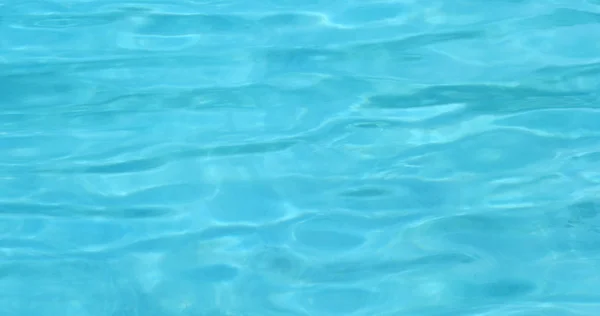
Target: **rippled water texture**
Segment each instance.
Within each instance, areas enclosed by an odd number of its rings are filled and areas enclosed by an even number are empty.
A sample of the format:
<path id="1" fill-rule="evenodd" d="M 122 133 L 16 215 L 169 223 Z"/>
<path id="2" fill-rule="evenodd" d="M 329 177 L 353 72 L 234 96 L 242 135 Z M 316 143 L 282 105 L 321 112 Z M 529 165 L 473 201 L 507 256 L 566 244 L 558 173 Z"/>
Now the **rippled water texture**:
<path id="1" fill-rule="evenodd" d="M 475 0 L 391 1 L 334 0 L 33 1 L 7 0 L 0 7 L 0 314 L 19 316 L 177 316 L 489 315 L 598 315 L 600 301 L 600 2 L 596 0 Z"/>

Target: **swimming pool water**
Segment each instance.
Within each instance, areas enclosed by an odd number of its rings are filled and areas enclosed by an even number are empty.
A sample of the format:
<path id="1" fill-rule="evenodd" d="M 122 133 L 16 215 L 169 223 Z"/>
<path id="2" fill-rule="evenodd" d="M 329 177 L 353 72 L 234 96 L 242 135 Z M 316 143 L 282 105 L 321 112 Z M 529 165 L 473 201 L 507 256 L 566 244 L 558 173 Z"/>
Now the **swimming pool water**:
<path id="1" fill-rule="evenodd" d="M 199 315 L 209 316 L 450 315 L 598 315 L 600 306 L 600 10 L 597 0 L 436 0 L 432 1 L 284 0 L 243 1 L 239 0 L 6 1 L 0 7 L 0 315 L 122 316 Z"/>

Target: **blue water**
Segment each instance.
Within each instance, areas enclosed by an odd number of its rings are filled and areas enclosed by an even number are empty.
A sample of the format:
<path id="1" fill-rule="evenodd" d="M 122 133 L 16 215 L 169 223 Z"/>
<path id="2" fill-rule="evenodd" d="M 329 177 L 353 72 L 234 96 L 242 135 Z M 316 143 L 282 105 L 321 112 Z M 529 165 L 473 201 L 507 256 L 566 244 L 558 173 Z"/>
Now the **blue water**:
<path id="1" fill-rule="evenodd" d="M 600 311 L 600 77 L 600 0 L 445 0 L 423 1 L 295 0 L 75 1 L 5 0 L 0 8 L 0 316 L 147 316 L 180 315 L 200 316 L 509 315 L 598 315 Z"/>

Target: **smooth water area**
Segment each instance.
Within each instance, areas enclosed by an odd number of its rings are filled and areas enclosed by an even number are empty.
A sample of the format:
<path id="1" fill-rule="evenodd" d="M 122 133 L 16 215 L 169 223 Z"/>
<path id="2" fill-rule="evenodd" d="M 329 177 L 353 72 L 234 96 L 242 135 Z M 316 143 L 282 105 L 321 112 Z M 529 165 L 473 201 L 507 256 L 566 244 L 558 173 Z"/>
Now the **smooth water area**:
<path id="1" fill-rule="evenodd" d="M 80 0 L 40 1 L 8 0 L 0 3 L 0 315 L 23 316 L 172 316 L 487 315 L 600 315 L 600 0 L 387 0 L 273 0 L 253 1 L 231 0 Z"/>

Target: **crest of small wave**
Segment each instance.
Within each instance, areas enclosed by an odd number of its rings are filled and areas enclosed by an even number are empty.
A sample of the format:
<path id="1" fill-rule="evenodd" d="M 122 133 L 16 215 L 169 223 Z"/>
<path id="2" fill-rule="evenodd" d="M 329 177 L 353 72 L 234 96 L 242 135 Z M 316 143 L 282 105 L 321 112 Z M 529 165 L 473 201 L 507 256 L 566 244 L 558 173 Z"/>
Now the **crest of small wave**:
<path id="1" fill-rule="evenodd" d="M 5 1 L 0 8 L 0 312 L 6 315 L 325 315 L 596 315 L 598 308 L 600 237 L 599 167 L 600 117 L 599 3 L 589 0 L 436 1 L 202 0 L 131 0 L 127 1 Z"/>

